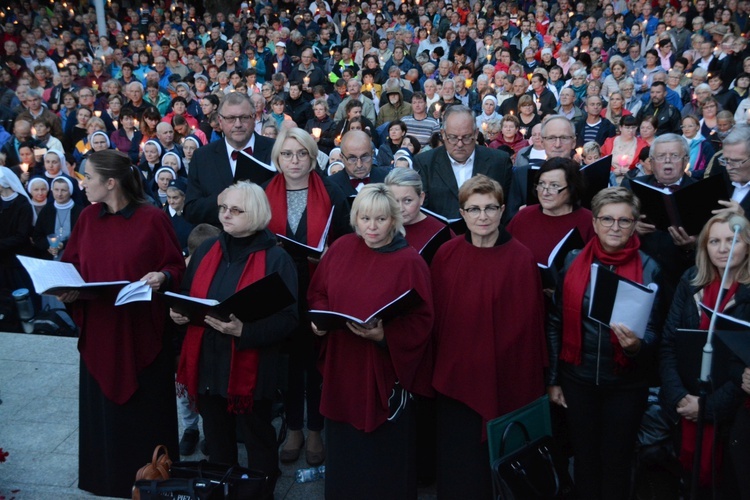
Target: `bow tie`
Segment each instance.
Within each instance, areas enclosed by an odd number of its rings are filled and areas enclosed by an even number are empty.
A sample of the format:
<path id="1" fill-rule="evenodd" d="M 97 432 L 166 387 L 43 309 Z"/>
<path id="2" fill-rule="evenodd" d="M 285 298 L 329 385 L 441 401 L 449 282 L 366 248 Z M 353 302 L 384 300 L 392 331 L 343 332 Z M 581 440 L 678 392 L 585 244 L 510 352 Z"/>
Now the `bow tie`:
<path id="1" fill-rule="evenodd" d="M 236 161 L 240 152 L 239 150 L 235 150 L 231 152 L 231 157 L 233 161 Z M 248 147 L 243 150 L 243 151 L 248 154 L 252 156 L 253 152 L 252 147 Z"/>
<path id="2" fill-rule="evenodd" d="M 658 188 L 663 189 L 667 188 L 670 192 L 674 192 L 678 190 L 680 186 L 677 184 L 666 185 L 662 183 L 656 181 L 655 186 Z"/>
<path id="3" fill-rule="evenodd" d="M 366 185 L 370 183 L 370 179 L 369 176 L 367 177 L 362 179 L 356 178 L 350 178 L 350 181 L 352 188 L 357 189 L 357 188 L 360 184 L 364 184 Z"/>

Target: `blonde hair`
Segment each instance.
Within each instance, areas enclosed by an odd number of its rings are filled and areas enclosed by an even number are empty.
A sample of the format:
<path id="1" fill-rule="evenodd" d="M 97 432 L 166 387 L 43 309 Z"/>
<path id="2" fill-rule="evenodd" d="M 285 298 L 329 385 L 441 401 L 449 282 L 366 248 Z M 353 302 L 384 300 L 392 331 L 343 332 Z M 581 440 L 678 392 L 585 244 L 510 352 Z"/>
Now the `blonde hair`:
<path id="1" fill-rule="evenodd" d="M 265 229 L 268 225 L 271 219 L 271 208 L 264 190 L 256 184 L 249 181 L 239 181 L 223 190 L 218 197 L 220 203 L 229 191 L 236 190 L 240 191 L 243 196 L 243 204 L 242 208 L 252 220 L 250 231 L 255 232 Z"/>
<path id="2" fill-rule="evenodd" d="M 278 170 L 280 152 L 286 139 L 291 138 L 295 140 L 304 148 L 308 151 L 310 157 L 311 165 L 310 171 L 316 170 L 317 166 L 318 147 L 315 141 L 309 133 L 302 129 L 297 127 L 286 128 L 282 126 L 275 141 L 271 154 L 271 160 Z"/>
<path id="3" fill-rule="evenodd" d="M 714 216 L 705 224 L 698 237 L 696 247 L 696 263 L 697 273 L 691 284 L 698 287 L 705 286 L 721 276 L 716 267 L 711 261 L 707 249 L 710 230 L 712 226 L 718 223 L 727 223 L 730 217 L 739 214 L 731 213 L 724 215 L 718 215 Z M 744 285 L 750 283 L 750 252 L 747 252 L 744 259 L 743 265 L 740 266 L 734 280 Z M 750 247 L 750 227 L 746 227 L 739 232 L 739 239 Z"/>
<path id="4" fill-rule="evenodd" d="M 357 219 L 360 212 L 372 215 L 386 215 L 393 219 L 394 222 L 391 228 L 391 238 L 397 233 L 405 235 L 400 207 L 395 197 L 389 187 L 382 183 L 377 183 L 364 186 L 354 200 L 350 214 L 350 224 L 356 233 L 357 230 Z"/>

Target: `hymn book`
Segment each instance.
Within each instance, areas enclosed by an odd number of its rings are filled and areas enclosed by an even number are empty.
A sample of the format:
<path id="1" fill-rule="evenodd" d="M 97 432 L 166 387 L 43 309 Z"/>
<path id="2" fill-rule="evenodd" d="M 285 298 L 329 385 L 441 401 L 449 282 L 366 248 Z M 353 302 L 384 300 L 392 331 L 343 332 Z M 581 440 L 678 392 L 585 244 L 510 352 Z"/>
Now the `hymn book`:
<path id="1" fill-rule="evenodd" d="M 592 163 L 581 167 L 580 171 L 583 176 L 585 183 L 584 193 L 582 193 L 581 200 L 582 206 L 589 209 L 591 208 L 591 201 L 596 194 L 609 186 L 613 155 L 609 155 L 595 161 Z"/>
<path id="2" fill-rule="evenodd" d="M 86 283 L 73 264 L 58 261 L 39 259 L 25 256 L 17 255 L 18 259 L 30 276 L 37 294 L 58 295 L 68 291 L 95 289 L 105 287 L 121 287 L 128 284 L 128 281 L 115 281 Z"/>
<path id="3" fill-rule="evenodd" d="M 308 315 L 310 319 L 315 325 L 318 330 L 327 331 L 342 329 L 347 329 L 346 324 L 348 322 L 356 323 L 365 328 L 371 328 L 375 326 L 379 320 L 386 322 L 412 309 L 420 304 L 422 300 L 418 293 L 414 289 L 410 289 L 373 313 L 365 319 L 361 319 L 341 312 L 320 310 L 309 310 Z"/>
<path id="4" fill-rule="evenodd" d="M 295 303 L 295 299 L 281 277 L 278 272 L 274 272 L 236 292 L 222 302 L 212 299 L 192 297 L 172 292 L 167 292 L 160 294 L 171 309 L 180 314 L 189 318 L 192 325 L 199 326 L 205 326 L 204 320 L 205 316 L 211 316 L 225 322 L 230 321 L 229 317 L 233 314 L 244 323 L 252 322 L 270 316 Z"/>
<path id="5" fill-rule="evenodd" d="M 243 151 L 240 151 L 237 157 L 236 172 L 236 177 L 248 180 L 258 185 L 262 185 L 273 178 L 278 172 L 275 167 L 264 163 Z"/>
<path id="6" fill-rule="evenodd" d="M 585 245 L 577 227 L 574 227 L 561 239 L 553 249 L 549 256 L 546 264 L 539 263 L 537 264 L 540 269 L 544 289 L 553 289 L 557 287 L 558 273 L 563 269 L 566 256 L 573 250 L 582 249 Z"/>
<path id="7" fill-rule="evenodd" d="M 320 259 L 325 249 L 335 207 L 331 211 L 321 238 L 317 246 L 306 245 L 284 235 L 276 233 L 277 238 L 279 238 L 285 249 L 289 253 L 293 255 L 300 255 L 303 257 L 311 257 L 316 259 Z"/>

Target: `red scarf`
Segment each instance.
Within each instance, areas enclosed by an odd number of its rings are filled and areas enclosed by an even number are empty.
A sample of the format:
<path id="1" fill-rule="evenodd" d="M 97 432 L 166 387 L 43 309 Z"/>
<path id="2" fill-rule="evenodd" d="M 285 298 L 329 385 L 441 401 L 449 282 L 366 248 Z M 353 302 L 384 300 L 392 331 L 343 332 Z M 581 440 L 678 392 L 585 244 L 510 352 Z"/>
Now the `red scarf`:
<path id="1" fill-rule="evenodd" d="M 246 413 L 252 410 L 254 389 L 256 384 L 259 360 L 259 352 L 255 349 L 237 350 L 236 339 L 232 338 L 232 353 L 228 389 L 228 411 L 235 413 Z M 178 385 L 185 388 L 190 398 L 194 400 L 198 393 L 199 367 L 200 354 L 205 327 L 190 325 L 188 329 L 182 348 L 177 377 Z M 204 257 L 197 269 L 190 290 L 190 296 L 198 298 L 206 298 L 212 280 L 224 255 L 218 240 Z M 236 290 L 243 288 L 265 276 L 266 250 L 261 250 L 250 255 L 240 277 Z"/>
<path id="2" fill-rule="evenodd" d="M 582 306 L 585 293 L 588 288 L 592 263 L 596 260 L 606 266 L 615 266 L 615 272 L 619 275 L 632 281 L 642 283 L 643 277 L 642 261 L 639 253 L 640 241 L 635 233 L 623 249 L 613 254 L 607 253 L 603 248 L 598 238 L 593 238 L 584 248 L 571 265 L 565 277 L 563 293 L 563 327 L 562 350 L 560 357 L 563 361 L 579 365 L 581 361 L 582 333 Z M 617 337 L 610 329 L 610 340 L 614 349 L 614 360 L 618 366 L 625 367 L 630 363 L 618 341 Z"/>
<path id="3" fill-rule="evenodd" d="M 715 279 L 703 289 L 702 303 L 713 309 L 715 307 L 717 298 L 721 287 L 721 278 L 720 276 Z M 723 312 L 729 302 L 733 297 L 739 285 L 739 282 L 734 282 L 723 296 L 722 301 L 718 308 L 719 312 Z M 708 330 L 710 323 L 710 319 L 705 311 L 701 310 L 700 330 Z"/>
<path id="4" fill-rule="evenodd" d="M 311 246 L 317 246 L 324 232 L 332 206 L 331 200 L 320 176 L 313 172 L 309 175 L 308 186 L 307 207 L 306 211 L 307 217 L 307 242 L 302 242 Z M 266 193 L 271 207 L 272 217 L 268 227 L 273 233 L 287 235 L 287 191 L 284 176 L 279 174 L 270 181 L 266 188 Z"/>

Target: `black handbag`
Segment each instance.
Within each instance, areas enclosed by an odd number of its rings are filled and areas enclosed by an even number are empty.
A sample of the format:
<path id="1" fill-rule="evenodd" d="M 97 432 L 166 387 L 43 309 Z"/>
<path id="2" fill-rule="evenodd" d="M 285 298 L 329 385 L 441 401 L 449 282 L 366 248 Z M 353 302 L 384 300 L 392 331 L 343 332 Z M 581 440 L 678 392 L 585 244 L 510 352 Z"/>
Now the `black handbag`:
<path id="1" fill-rule="evenodd" d="M 272 498 L 275 482 L 267 474 L 242 467 L 217 464 L 203 460 L 199 462 L 175 462 L 170 466 L 171 478 L 198 479 L 205 480 L 215 485 L 220 485 L 222 494 L 219 498 L 231 500 L 248 500 Z"/>
<path id="2" fill-rule="evenodd" d="M 495 498 L 499 500 L 538 500 L 565 499 L 572 498 L 573 484 L 567 469 L 567 461 L 557 449 L 551 436 L 544 436 L 532 441 L 524 424 L 518 421 L 513 421 L 504 430 L 501 442 L 499 457 L 491 465 Z M 509 434 L 514 427 L 519 429 L 524 435 L 525 444 L 519 449 L 504 457 L 505 444 Z"/>
<path id="3" fill-rule="evenodd" d="M 159 480 L 140 480 L 136 481 L 133 487 L 133 494 L 134 498 L 138 497 L 141 500 L 163 500 L 166 498 L 170 498 L 182 500 L 219 500 L 224 498 L 220 485 L 213 484 L 209 481 L 200 479 L 163 479 Z"/>

